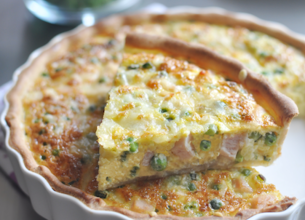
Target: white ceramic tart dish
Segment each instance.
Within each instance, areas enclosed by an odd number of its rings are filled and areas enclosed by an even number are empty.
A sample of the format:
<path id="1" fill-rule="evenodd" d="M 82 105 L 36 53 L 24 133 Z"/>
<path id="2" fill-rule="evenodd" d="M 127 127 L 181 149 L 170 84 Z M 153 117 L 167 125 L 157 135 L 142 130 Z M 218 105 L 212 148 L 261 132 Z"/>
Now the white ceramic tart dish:
<path id="1" fill-rule="evenodd" d="M 10 102 L 10 106 L 6 100 L 6 109 L 2 116 L 2 123 L 6 130 L 7 134 L 6 140 L 8 152 L 14 168 L 19 183 L 24 192 L 30 196 L 34 208 L 39 214 L 48 219 L 129 219 L 127 216 L 140 219 L 149 218 L 149 215 L 145 214 L 141 215 L 130 211 L 119 209 L 115 209 L 106 206 L 103 200 L 88 194 L 70 185 L 77 184 L 78 178 L 69 182 L 65 179 L 60 180 L 53 175 L 48 168 L 37 164 L 37 157 L 33 157 L 31 152 L 28 147 L 20 147 L 25 145 L 24 129 L 20 118 L 10 112 L 18 113 L 23 109 L 21 101 L 13 106 Z M 103 21 L 94 26 L 86 28 L 81 27 L 69 33 L 60 35 L 54 39 L 46 46 L 34 52 L 26 63 L 15 72 L 14 77 L 15 87 L 10 99 L 18 99 L 18 95 L 27 93 L 27 89 L 33 85 L 33 78 L 39 77 L 45 70 L 46 64 L 65 55 L 67 51 L 73 50 L 79 45 L 83 45 L 89 42 L 95 34 L 106 28 L 112 29 L 132 20 L 132 17 L 113 17 Z M 261 21 L 249 15 L 228 13 L 220 9 L 206 9 L 198 11 L 205 19 L 212 18 L 216 22 L 215 18 L 224 19 L 230 24 L 242 24 L 255 30 L 261 31 L 274 36 L 283 41 L 300 48 L 304 48 L 304 44 L 301 37 L 276 24 Z M 297 219 L 301 219 L 301 211 L 305 202 L 302 198 L 296 195 L 300 200 L 296 204 L 285 211 L 278 213 L 265 213 L 254 216 L 253 219 Z M 44 112 L 43 116 L 37 123 L 46 127 L 52 124 L 52 112 Z M 50 160 L 62 153 L 62 148 L 55 149 L 51 148 L 47 151 L 53 155 L 41 155 L 41 160 Z M 89 107 L 89 111 L 95 115 L 100 113 L 100 106 L 90 107 L 90 101 L 93 101 L 95 94 L 91 94 L 91 99 L 85 101 L 83 108 Z M 47 73 L 50 75 L 43 74 L 43 77 L 56 77 L 61 74 L 66 74 L 61 67 L 55 64 L 49 68 L 55 68 L 56 71 Z M 104 97 L 112 83 L 106 83 L 102 86 L 100 85 L 95 88 L 104 87 L 96 92 Z M 113 42 L 107 41 L 106 50 L 111 51 L 114 47 Z M 66 121 L 71 121 L 70 115 L 74 112 L 66 111 L 64 116 Z M 8 127 L 5 121 L 5 116 L 9 110 L 8 120 L 12 129 Z M 38 130 L 38 134 L 43 136 L 49 130 Z M 104 83 L 105 78 L 95 78 L 100 83 Z M 283 148 L 293 149 L 286 142 Z M 97 43 L 103 43 L 104 38 L 98 38 Z M 77 80 L 75 81 L 67 81 L 66 83 L 74 84 Z M 72 136 L 74 139 L 77 135 L 76 131 Z M 115 212 L 110 211 L 117 210 L 125 215 Z M 20 138 L 11 138 L 19 134 Z M 106 76 L 111 79 L 112 73 Z M 90 134 L 86 140 L 90 142 Z M 105 60 L 110 59 L 105 55 Z M 95 64 L 95 59 L 90 61 Z M 116 41 L 120 41 L 119 35 Z M 71 61 L 72 57 L 66 58 Z M 44 146 L 49 146 L 47 142 Z M 76 62 L 82 62 L 80 59 Z M 90 133 L 89 129 L 86 135 Z M 290 145 L 296 145 L 295 142 Z M 292 189 L 295 186 L 290 185 Z M 194 9 L 190 10 L 195 13 Z M 30 96 L 35 94 L 29 93 Z M 171 13 L 175 13 L 174 9 Z M 82 100 L 80 96 L 78 100 Z"/>

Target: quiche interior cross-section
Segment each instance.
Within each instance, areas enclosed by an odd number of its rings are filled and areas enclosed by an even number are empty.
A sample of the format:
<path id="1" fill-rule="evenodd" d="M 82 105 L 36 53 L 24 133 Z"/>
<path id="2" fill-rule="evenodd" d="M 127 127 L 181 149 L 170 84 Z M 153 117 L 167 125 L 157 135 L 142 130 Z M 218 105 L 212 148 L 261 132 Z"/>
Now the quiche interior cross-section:
<path id="1" fill-rule="evenodd" d="M 274 161 L 281 153 L 281 146 L 284 140 L 290 122 L 298 113 L 297 107 L 290 99 L 276 91 L 260 76 L 250 71 L 240 63 L 232 59 L 223 57 L 200 45 L 191 45 L 175 39 L 139 34 L 129 34 L 126 38 L 123 59 L 114 81 L 115 86 L 109 93 L 109 99 L 106 106 L 103 121 L 97 129 L 98 141 L 100 145 L 99 174 L 98 173 L 99 190 L 116 187 L 137 179 L 147 179 L 207 169 L 221 169 L 235 166 L 268 165 Z"/>

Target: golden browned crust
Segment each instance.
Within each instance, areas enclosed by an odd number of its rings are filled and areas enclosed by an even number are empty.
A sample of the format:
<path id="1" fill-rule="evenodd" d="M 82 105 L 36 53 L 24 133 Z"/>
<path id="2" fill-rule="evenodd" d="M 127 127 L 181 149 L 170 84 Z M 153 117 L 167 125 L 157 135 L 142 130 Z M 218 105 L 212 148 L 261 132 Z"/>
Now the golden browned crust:
<path id="1" fill-rule="evenodd" d="M 167 37 L 143 34 L 132 33 L 128 33 L 126 37 L 125 44 L 127 46 L 149 50 L 158 50 L 188 60 L 204 69 L 210 69 L 227 77 L 241 84 L 254 95 L 256 102 L 266 109 L 273 117 L 279 125 L 286 126 L 298 113 L 298 109 L 295 103 L 289 98 L 274 89 L 268 81 L 262 76 L 253 72 L 245 67 L 242 63 L 234 59 L 221 55 L 202 45 L 196 44 L 190 44 L 183 41 Z"/>
<path id="2" fill-rule="evenodd" d="M 267 212 L 278 212 L 283 211 L 287 209 L 296 202 L 296 198 L 285 197 L 284 199 L 275 204 L 270 205 L 261 209 L 249 209 L 243 210 L 239 212 L 233 217 L 221 217 L 215 216 L 195 217 L 197 218 L 189 217 L 183 217 L 173 216 L 163 215 L 151 216 L 147 214 L 141 214 L 137 213 L 124 209 L 116 207 L 111 207 L 110 208 L 105 210 L 112 210 L 123 214 L 135 219 L 152 220 L 160 220 L 158 219 L 165 220 L 192 220 L 196 219 L 201 220 L 220 220 L 218 219 L 225 220 L 245 220 L 257 214 Z"/>
<path id="3" fill-rule="evenodd" d="M 275 37 L 284 42 L 300 49 L 305 53 L 305 42 L 304 38 L 292 32 L 285 28 L 258 19 L 253 17 L 245 17 L 232 13 L 223 11 L 217 12 L 203 11 L 196 13 L 162 14 L 149 14 L 145 13 L 123 16 L 113 16 L 102 20 L 94 26 L 88 27 L 80 27 L 73 31 L 56 38 L 29 58 L 28 62 L 24 65 L 15 74 L 16 79 L 16 84 L 6 97 L 9 104 L 9 108 L 6 117 L 7 124 L 10 128 L 9 141 L 9 145 L 20 153 L 24 161 L 26 168 L 43 176 L 56 191 L 71 195 L 79 199 L 88 206 L 94 209 L 115 211 L 136 219 L 181 219 L 181 217 L 167 216 L 159 216 L 151 218 L 149 215 L 136 213 L 128 210 L 115 207 L 105 206 L 105 203 L 100 199 L 87 194 L 80 190 L 63 184 L 53 175 L 47 167 L 39 166 L 34 159 L 30 150 L 26 143 L 24 135 L 24 130 L 22 126 L 23 116 L 22 101 L 20 97 L 33 85 L 34 80 L 43 69 L 46 64 L 52 60 L 63 55 L 69 50 L 89 41 L 91 37 L 100 32 L 116 35 L 121 28 L 124 31 L 130 29 L 121 27 L 127 25 L 139 24 L 147 22 L 161 22 L 169 20 L 195 20 L 225 25 L 240 26 L 265 33 Z M 286 209 L 295 202 L 295 199 L 284 198 L 285 203 L 280 202 L 278 205 L 271 206 L 269 210 L 251 211 L 244 210 L 234 218 L 221 218 L 224 219 L 245 219 L 260 212 L 269 211 L 281 211 Z M 278 119 L 284 122 L 295 116 L 287 114 L 293 112 L 290 107 L 280 106 L 285 107 L 282 115 L 286 117 Z M 255 82 L 260 82 L 261 78 L 249 77 L 250 83 L 249 87 L 255 87 Z M 264 90 L 269 91 L 269 85 L 261 90 Z M 217 217 L 203 217 L 206 219 L 214 219 Z M 123 38 L 124 34 L 119 35 Z"/>

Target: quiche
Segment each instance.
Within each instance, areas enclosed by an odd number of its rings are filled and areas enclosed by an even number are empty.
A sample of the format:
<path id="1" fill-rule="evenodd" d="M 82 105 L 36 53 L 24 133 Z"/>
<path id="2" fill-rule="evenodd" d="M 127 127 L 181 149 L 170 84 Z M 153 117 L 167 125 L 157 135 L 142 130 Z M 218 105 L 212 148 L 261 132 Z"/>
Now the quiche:
<path id="1" fill-rule="evenodd" d="M 102 122 L 96 132 L 100 146 L 99 170 L 98 181 L 100 190 L 118 186 L 140 178 L 162 177 L 170 174 L 210 168 L 226 168 L 236 165 L 269 165 L 280 155 L 281 149 L 290 121 L 298 114 L 298 110 L 293 101 L 276 91 L 260 77 L 246 69 L 242 64 L 232 59 L 225 58 L 202 46 L 191 46 L 185 42 L 169 38 L 150 35 L 129 34 L 126 38 L 125 46 L 131 46 L 126 50 L 114 81 L 115 87 L 110 91 Z M 225 77 L 233 78 L 236 82 L 226 81 Z M 183 60 L 174 59 L 169 56 L 177 57 Z M 134 54 L 129 52 L 138 49 Z"/>
<path id="2" fill-rule="evenodd" d="M 242 62 L 249 69 L 261 74 L 277 89 L 293 99 L 297 104 L 300 110 L 300 115 L 304 114 L 303 64 L 305 47 L 304 41 L 298 35 L 278 26 L 260 20 L 222 11 L 203 10 L 197 13 L 159 14 L 149 14 L 145 13 L 129 15 L 116 15 L 102 20 L 92 27 L 81 27 L 74 31 L 61 35 L 32 55 L 27 63 L 18 70 L 14 77 L 15 82 L 14 86 L 7 96 L 9 107 L 5 118 L 10 129 L 8 134 L 9 146 L 19 152 L 27 169 L 43 176 L 54 190 L 74 197 L 92 209 L 118 212 L 134 219 L 143 219 L 147 218 L 158 219 L 184 219 L 183 216 L 196 217 L 196 213 L 166 213 L 160 210 L 159 214 L 145 214 L 140 210 L 121 205 L 124 200 L 121 196 L 140 197 L 134 190 L 131 194 L 130 187 L 122 194 L 118 191 L 106 190 L 111 193 L 105 200 L 103 191 L 98 191 L 98 184 L 96 176 L 98 175 L 99 145 L 95 134 L 97 126 L 101 124 L 107 95 L 113 84 L 113 79 L 117 71 L 123 55 L 122 49 L 126 32 L 131 31 L 170 36 L 190 43 L 203 44 L 223 55 L 235 58 Z M 281 211 L 286 209 L 296 201 L 292 199 L 288 204 L 286 199 L 276 198 L 268 209 L 260 209 L 255 212 Z M 231 76 L 226 78 L 228 85 L 235 81 L 239 84 L 239 80 Z M 54 195 L 51 191 L 43 195 L 51 195 L 50 204 L 58 194 Z M 219 209 L 216 215 L 228 215 L 223 210 Z M 245 202 L 241 194 L 237 194 L 238 201 Z M 250 91 L 246 85 L 236 87 Z M 115 203 L 110 203 L 108 198 L 117 199 Z M 221 199 L 225 203 L 230 203 L 217 196 L 208 197 Z M 32 198 L 35 210 L 41 209 L 35 206 L 35 198 Z M 250 206 L 241 205 L 239 211 Z M 268 109 L 268 115 L 275 116 Z M 267 184 L 261 184 L 262 191 Z M 135 187 L 138 182 L 129 186 Z M 274 118 L 277 125 L 279 120 Z M 141 197 L 146 197 L 144 192 Z M 258 102 L 262 107 L 266 106 Z M 268 194 L 272 192 L 263 191 Z"/>

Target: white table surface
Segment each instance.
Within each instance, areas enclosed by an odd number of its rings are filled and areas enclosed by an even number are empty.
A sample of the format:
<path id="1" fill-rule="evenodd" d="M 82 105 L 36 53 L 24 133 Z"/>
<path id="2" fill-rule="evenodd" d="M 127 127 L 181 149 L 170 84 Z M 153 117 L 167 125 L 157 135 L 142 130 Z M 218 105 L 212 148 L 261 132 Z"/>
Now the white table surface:
<path id="1" fill-rule="evenodd" d="M 299 0 L 227 0 L 164 0 L 159 2 L 169 7 L 181 5 L 188 5 L 200 7 L 209 7 L 214 6 L 237 12 L 244 12 L 249 13 L 266 20 L 275 21 L 283 24 L 292 30 L 305 35 L 305 0 Z M 36 214 L 31 205 L 30 199 L 26 195 L 22 193 L 20 189 L 8 179 L 0 169 L 0 220 L 42 220 L 45 219 Z M 20 65 L 28 55 L 29 51 L 24 52 L 22 47 L 16 49 L 14 53 L 22 52 L 26 55 L 21 59 L 15 60 L 11 58 L 15 56 L 6 56 L 8 51 L 5 51 L 4 44 L 4 39 L 8 39 L 16 33 L 8 33 L 9 28 L 3 20 L 0 23 L 0 65 L 4 62 L 10 62 L 13 64 L 6 69 L 11 71 L 11 68 L 17 68 L 13 65 Z M 5 5 L 10 11 L 7 15 L 6 19 L 13 16 L 14 12 L 21 12 L 27 16 L 31 16 L 29 12 L 25 9 L 21 0 L 15 0 L 3 3 L 4 0 L 0 0 L 0 13 L 1 11 L 1 5 Z M 9 75 L 4 75 L 3 70 L 0 74 L 0 82 L 1 84 L 12 77 Z M 15 16 L 14 22 L 25 23 L 22 16 Z M 146 1 L 145 3 L 149 4 L 154 1 Z M 20 42 L 21 46 L 27 42 Z M 10 60 L 9 60 L 5 57 L 10 57 Z M 18 32 L 22 34 L 22 30 Z M 13 7 L 8 7 L 12 5 Z M 37 48 L 32 48 L 33 50 Z"/>

